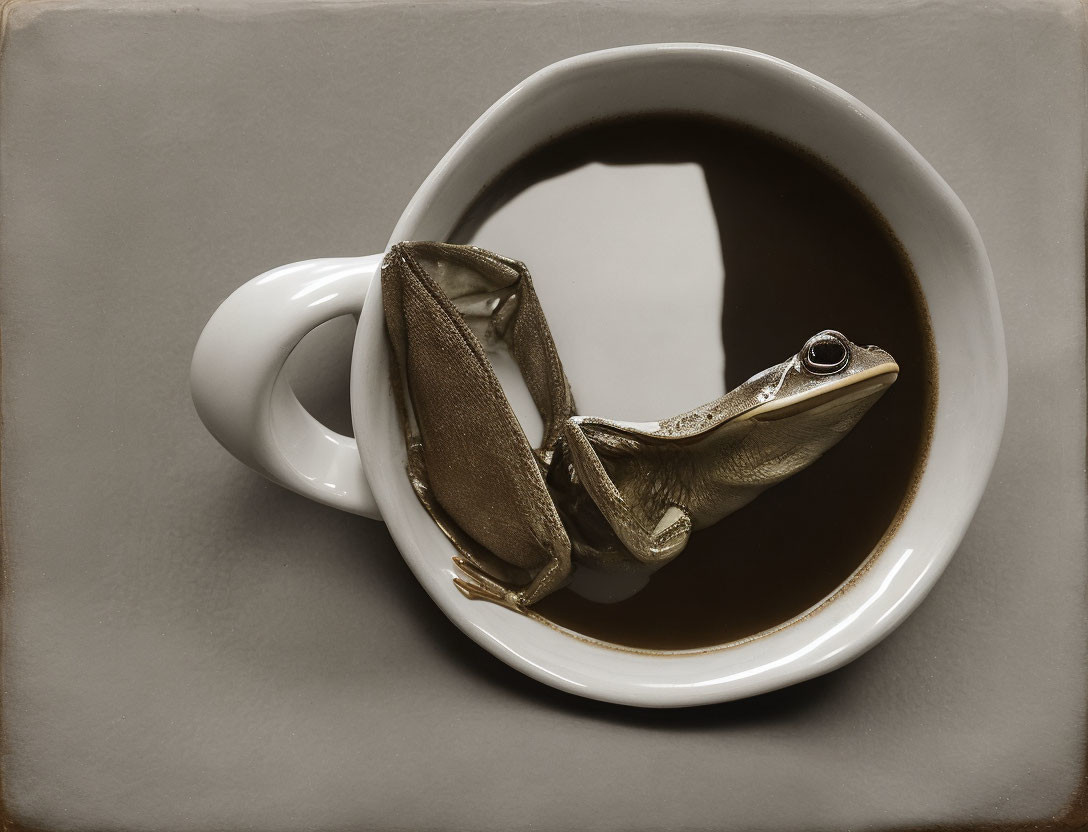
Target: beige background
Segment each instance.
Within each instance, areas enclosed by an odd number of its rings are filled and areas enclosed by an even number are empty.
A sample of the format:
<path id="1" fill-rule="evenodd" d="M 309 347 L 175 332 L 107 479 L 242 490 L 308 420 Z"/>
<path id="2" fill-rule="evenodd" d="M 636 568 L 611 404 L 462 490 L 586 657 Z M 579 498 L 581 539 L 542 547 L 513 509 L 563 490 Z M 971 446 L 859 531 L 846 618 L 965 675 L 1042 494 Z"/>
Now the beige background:
<path id="1" fill-rule="evenodd" d="M 9 4 L 0 68 L 0 335 L 3 351 L 3 773 L 6 806 L 17 821 L 50 830 L 622 829 L 888 829 L 917 824 L 1038 818 L 1060 811 L 1082 774 L 1085 693 L 1084 116 L 1083 12 L 1076 2 L 992 3 L 523 2 L 171 4 L 42 1 Z M 377 524 L 317 506 L 264 482 L 224 454 L 199 424 L 187 396 L 188 360 L 199 329 L 222 297 L 246 278 L 285 261 L 377 250 L 421 178 L 476 115 L 521 77 L 559 58 L 591 49 L 652 40 L 698 40 L 752 47 L 800 64 L 854 93 L 889 119 L 950 181 L 977 220 L 992 259 L 1008 330 L 1011 396 L 1005 443 L 989 490 L 964 546 L 923 608 L 886 642 L 843 671 L 757 700 L 681 712 L 644 712 L 581 701 L 530 682 L 469 643 L 432 607 Z M 344 361 L 313 370 L 317 353 L 347 351 L 348 327 L 333 325 L 298 363 L 309 396 L 339 408 Z"/>

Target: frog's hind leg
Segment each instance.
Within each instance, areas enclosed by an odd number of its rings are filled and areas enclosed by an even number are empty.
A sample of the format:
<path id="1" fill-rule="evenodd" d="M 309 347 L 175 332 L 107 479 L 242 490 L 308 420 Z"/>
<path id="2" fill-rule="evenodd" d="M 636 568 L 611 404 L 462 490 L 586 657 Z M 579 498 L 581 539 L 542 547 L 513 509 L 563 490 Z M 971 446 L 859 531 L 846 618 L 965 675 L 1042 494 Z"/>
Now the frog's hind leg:
<path id="1" fill-rule="evenodd" d="M 408 442 L 408 473 L 418 498 L 438 526 L 459 553 L 452 558 L 454 564 L 466 577 L 455 576 L 453 582 L 460 592 L 471 600 L 484 600 L 524 613 L 524 605 L 517 587 L 533 583 L 528 572 L 493 555 L 471 538 L 451 519 L 432 493 L 423 461 L 421 443 L 417 440 Z"/>
<path id="2" fill-rule="evenodd" d="M 569 543 L 567 547 L 559 551 L 545 567 L 539 571 L 527 587 L 520 592 L 524 605 L 529 606 L 563 586 L 570 579 L 572 568 Z"/>
<path id="3" fill-rule="evenodd" d="M 473 558 L 463 555 L 453 557 L 454 564 L 467 576 L 467 580 L 459 577 L 454 578 L 454 585 L 470 600 L 485 600 L 522 613 L 535 602 L 562 586 L 570 576 L 571 566 L 569 551 L 558 555 L 535 575 L 526 587 L 514 588 L 493 577 Z"/>

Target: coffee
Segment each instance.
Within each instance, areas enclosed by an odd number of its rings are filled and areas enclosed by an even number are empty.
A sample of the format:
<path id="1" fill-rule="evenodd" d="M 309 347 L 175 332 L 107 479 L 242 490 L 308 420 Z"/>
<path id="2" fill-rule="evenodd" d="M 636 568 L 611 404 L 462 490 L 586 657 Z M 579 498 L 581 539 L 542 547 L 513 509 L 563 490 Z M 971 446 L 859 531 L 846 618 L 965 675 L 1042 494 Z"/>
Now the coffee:
<path id="1" fill-rule="evenodd" d="M 601 123 L 555 139 L 511 167 L 480 194 L 449 239 L 458 242 L 479 242 L 479 231 L 529 188 L 564 175 L 569 187 L 585 172 L 586 188 L 598 186 L 594 163 L 660 172 L 660 165 L 698 165 L 703 172 L 721 255 L 721 337 L 725 358 L 724 389 L 732 389 L 753 374 L 790 356 L 815 332 L 833 327 L 859 343 L 877 343 L 895 357 L 902 369 L 898 381 L 849 435 L 817 462 L 711 528 L 695 533 L 684 552 L 630 599 L 610 604 L 594 603 L 565 588 L 537 603 L 532 612 L 553 623 L 600 641 L 644 649 L 687 649 L 714 646 L 749 637 L 790 620 L 834 593 L 879 550 L 882 539 L 906 509 L 925 461 L 936 396 L 936 363 L 925 304 L 907 258 L 880 215 L 851 184 L 818 159 L 774 137 L 743 126 L 682 114 L 667 114 Z M 486 246 L 522 259 L 533 269 L 532 253 L 516 250 L 491 235 Z M 546 220 L 531 231 L 546 246 L 549 234 Z M 611 218 L 604 214 L 593 220 L 605 225 Z M 714 367 L 712 356 L 694 356 Z M 620 419 L 622 414 L 586 413 Z"/>

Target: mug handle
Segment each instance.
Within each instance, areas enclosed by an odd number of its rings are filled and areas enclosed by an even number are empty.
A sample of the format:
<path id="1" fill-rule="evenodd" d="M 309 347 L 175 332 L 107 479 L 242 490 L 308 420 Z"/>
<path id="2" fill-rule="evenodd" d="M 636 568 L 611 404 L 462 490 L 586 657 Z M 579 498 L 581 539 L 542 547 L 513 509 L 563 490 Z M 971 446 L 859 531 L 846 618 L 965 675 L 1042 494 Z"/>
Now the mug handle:
<path id="1" fill-rule="evenodd" d="M 365 257 L 316 259 L 280 266 L 254 278 L 231 294 L 211 317 L 196 344 L 190 370 L 190 389 L 197 413 L 210 432 L 235 457 L 277 483 L 318 502 L 373 519 L 381 517 L 360 460 L 355 439 L 330 430 L 308 413 L 299 401 L 281 371 L 288 356 L 305 335 L 323 323 L 344 314 L 358 314 L 384 255 Z"/>

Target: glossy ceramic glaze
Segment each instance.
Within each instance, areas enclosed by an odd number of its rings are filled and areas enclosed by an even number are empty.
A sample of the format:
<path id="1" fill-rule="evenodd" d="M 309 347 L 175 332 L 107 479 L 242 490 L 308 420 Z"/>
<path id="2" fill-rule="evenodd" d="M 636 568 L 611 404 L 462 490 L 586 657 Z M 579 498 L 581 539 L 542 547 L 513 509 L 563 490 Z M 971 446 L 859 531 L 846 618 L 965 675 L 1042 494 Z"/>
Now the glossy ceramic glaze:
<path id="1" fill-rule="evenodd" d="M 911 508 L 881 554 L 837 596 L 777 630 L 722 648 L 665 655 L 616 649 L 579 638 L 495 606 L 468 601 L 453 586 L 452 548 L 415 498 L 404 472 L 404 453 L 387 380 L 388 365 L 378 285 L 374 286 L 361 316 L 353 358 L 351 403 L 358 445 L 379 511 L 414 574 L 450 619 L 478 643 L 514 667 L 546 683 L 577 694 L 625 704 L 664 707 L 726 701 L 774 689 L 829 671 L 849 661 L 884 637 L 921 601 L 950 559 L 978 503 L 998 447 L 1005 413 L 1007 378 L 1003 336 L 990 268 L 979 235 L 961 202 L 928 163 L 880 117 L 842 90 L 781 60 L 747 50 L 698 44 L 658 44 L 601 51 L 559 62 L 523 81 L 482 116 L 435 167 L 406 209 L 389 240 L 444 238 L 485 183 L 546 138 L 600 118 L 666 110 L 695 112 L 744 122 L 788 139 L 822 157 L 852 181 L 886 217 L 909 255 L 929 303 L 940 362 L 940 395 L 929 461 Z M 196 350 L 193 392 L 203 419 L 234 454 L 286 485 L 330 504 L 373 516 L 366 480 L 351 454 L 350 441 L 296 415 L 298 406 L 289 391 L 276 393 L 278 368 L 300 335 L 346 308 L 330 300 L 324 310 L 303 304 L 280 319 L 292 335 L 267 339 L 250 335 L 231 349 Z M 209 329 L 250 332 L 268 314 L 250 315 L 261 302 L 240 296 L 229 313 L 218 312 Z M 281 298 L 290 299 L 309 286 L 322 266 L 313 263 L 277 277 L 262 276 L 263 286 L 279 284 Z M 239 391 L 238 368 L 264 377 L 247 388 L 257 401 Z M 356 260 L 357 301 L 373 259 Z M 230 408 L 214 404 L 220 395 L 233 399 Z M 247 424 L 258 424 L 257 439 L 247 437 Z M 335 450 L 316 454 L 322 442 Z"/>
<path id="2" fill-rule="evenodd" d="M 306 334 L 330 319 L 360 311 L 381 255 L 354 258 L 322 258 L 279 266 L 244 284 L 221 305 L 203 331 L 195 349 L 190 372 L 190 384 L 194 403 L 205 426 L 232 454 L 266 476 L 303 495 L 336 508 L 378 519 L 379 515 L 360 462 L 355 439 L 332 431 L 312 417 L 299 401 L 281 371 L 292 350 Z"/>

